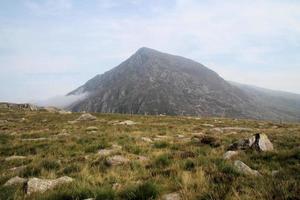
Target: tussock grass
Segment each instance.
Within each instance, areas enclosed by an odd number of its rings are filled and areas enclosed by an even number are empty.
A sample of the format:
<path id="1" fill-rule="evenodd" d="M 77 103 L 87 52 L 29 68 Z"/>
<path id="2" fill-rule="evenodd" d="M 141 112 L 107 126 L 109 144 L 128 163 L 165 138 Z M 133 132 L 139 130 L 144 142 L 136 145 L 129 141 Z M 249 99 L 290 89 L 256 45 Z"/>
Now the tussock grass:
<path id="1" fill-rule="evenodd" d="M 0 109 L 0 119 L 9 121 L 0 125 L 0 199 L 50 199 L 82 199 L 86 198 L 105 199 L 159 199 L 163 194 L 178 192 L 184 200 L 203 199 L 247 199 L 251 200 L 270 199 L 299 199 L 300 193 L 300 148 L 300 124 L 281 124 L 270 122 L 250 120 L 237 120 L 218 118 L 203 118 L 199 119 L 184 117 L 156 116 L 123 115 L 115 114 L 94 114 L 99 120 L 89 122 L 67 123 L 79 117 L 80 113 L 65 115 L 41 111 L 37 112 L 15 111 Z M 259 171 L 263 177 L 252 177 L 241 174 L 234 169 L 233 161 L 224 161 L 222 157 L 227 148 L 232 142 L 248 137 L 257 132 L 266 133 L 273 143 L 275 150 L 271 152 L 242 151 L 234 158 L 242 161 L 252 168 Z M 4 187 L 3 184 L 9 179 L 17 175 L 21 177 L 56 178 L 63 176 L 71 176 L 75 181 L 70 184 L 55 188 L 44 193 L 25 196 L 23 189 L 18 187 Z M 131 160 L 127 164 L 116 166 L 108 166 L 107 158 L 113 155 L 120 155 Z M 123 147 L 109 155 L 100 157 L 97 153 L 100 149 L 112 149 L 114 144 Z M 202 133 L 209 136 L 200 146 L 198 142 L 190 140 L 195 133 Z M 212 128 L 240 127 L 251 128 L 248 130 L 230 130 L 219 132 Z M 135 125 L 112 125 L 115 121 L 131 120 L 140 123 Z M 13 155 L 26 156 L 26 159 L 6 161 L 5 158 Z M 85 130 L 90 126 L 97 126 L 99 130 L 90 134 Z M 40 141 L 22 141 L 21 139 L 32 139 L 41 137 L 49 139 Z M 155 142 L 145 142 L 140 137 L 148 137 Z M 10 169 L 19 166 L 25 167 L 16 172 Z M 57 136 L 63 132 L 68 132 L 67 136 Z M 276 175 L 272 175 L 272 170 L 280 170 Z M 211 123 L 214 127 L 202 125 Z M 215 137 L 218 145 L 213 144 Z"/>

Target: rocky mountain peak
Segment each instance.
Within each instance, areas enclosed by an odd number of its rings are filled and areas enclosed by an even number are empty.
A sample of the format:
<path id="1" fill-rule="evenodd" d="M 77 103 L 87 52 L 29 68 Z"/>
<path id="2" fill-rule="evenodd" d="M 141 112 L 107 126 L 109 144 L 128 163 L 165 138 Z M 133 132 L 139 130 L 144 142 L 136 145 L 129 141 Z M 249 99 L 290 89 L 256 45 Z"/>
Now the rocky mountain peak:
<path id="1" fill-rule="evenodd" d="M 247 90 L 234 85 L 226 81 L 215 72 L 201 64 L 190 59 L 161 52 L 146 47 L 142 47 L 135 52 L 132 56 L 113 69 L 101 75 L 95 77 L 79 88 L 69 93 L 69 95 L 87 92 L 90 93 L 86 99 L 74 103 L 68 108 L 74 111 L 100 112 L 109 113 L 159 114 L 180 115 L 217 116 L 239 118 L 266 119 L 277 119 L 282 116 L 286 119 L 292 120 L 299 119 L 300 111 L 290 112 L 294 109 L 292 101 L 286 100 L 284 106 L 279 110 L 279 105 L 270 104 L 269 98 L 260 98 L 264 95 L 255 95 Z M 282 100 L 278 100 L 279 104 L 283 105 Z"/>

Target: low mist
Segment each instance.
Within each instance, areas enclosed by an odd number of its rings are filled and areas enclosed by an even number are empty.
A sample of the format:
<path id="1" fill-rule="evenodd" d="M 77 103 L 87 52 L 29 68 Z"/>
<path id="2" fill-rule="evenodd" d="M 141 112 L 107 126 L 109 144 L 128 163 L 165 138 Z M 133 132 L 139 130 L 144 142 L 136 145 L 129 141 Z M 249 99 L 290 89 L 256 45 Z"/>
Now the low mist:
<path id="1" fill-rule="evenodd" d="M 84 94 L 72 95 L 67 96 L 65 95 L 61 95 L 49 98 L 50 99 L 42 100 L 34 103 L 36 104 L 36 105 L 45 107 L 49 106 L 53 106 L 59 108 L 65 108 L 74 103 L 81 100 L 85 99 L 88 95 L 88 93 L 82 93 Z"/>

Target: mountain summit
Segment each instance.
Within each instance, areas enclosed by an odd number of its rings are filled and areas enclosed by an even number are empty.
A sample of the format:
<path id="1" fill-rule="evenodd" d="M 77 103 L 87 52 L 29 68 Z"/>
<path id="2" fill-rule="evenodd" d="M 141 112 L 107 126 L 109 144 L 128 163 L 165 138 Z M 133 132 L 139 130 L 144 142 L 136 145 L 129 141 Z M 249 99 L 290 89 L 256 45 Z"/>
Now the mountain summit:
<path id="1" fill-rule="evenodd" d="M 249 88 L 245 89 L 236 85 L 226 81 L 213 71 L 201 64 L 189 59 L 157 51 L 146 47 L 142 47 L 136 53 L 116 67 L 109 71 L 101 75 L 97 75 L 82 86 L 68 94 L 69 95 L 88 93 L 88 97 L 71 105 L 70 109 L 74 111 L 81 111 L 111 113 L 155 114 L 182 115 L 209 116 L 219 116 L 239 118 L 267 119 L 276 120 L 282 119 L 289 120 L 300 120 L 300 105 L 298 110 L 294 112 L 271 107 L 267 107 L 261 101 L 261 95 L 257 96 L 253 95 L 254 88 L 249 93 Z"/>

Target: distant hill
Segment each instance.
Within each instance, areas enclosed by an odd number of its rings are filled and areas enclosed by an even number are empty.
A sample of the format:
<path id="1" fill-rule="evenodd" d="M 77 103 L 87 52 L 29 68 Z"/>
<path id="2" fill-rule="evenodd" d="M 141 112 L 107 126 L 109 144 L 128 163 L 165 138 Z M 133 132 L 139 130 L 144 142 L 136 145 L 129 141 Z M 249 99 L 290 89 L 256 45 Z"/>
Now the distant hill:
<path id="1" fill-rule="evenodd" d="M 295 95 L 287 93 L 271 92 L 269 90 L 257 89 L 252 87 L 234 84 L 226 81 L 215 72 L 209 69 L 201 64 L 189 59 L 164 53 L 151 49 L 143 47 L 133 55 L 118 66 L 103 74 L 96 76 L 83 85 L 67 95 L 77 95 L 86 93 L 90 94 L 84 99 L 74 103 L 68 108 L 74 111 L 84 111 L 93 112 L 116 113 L 153 114 L 210 116 L 219 116 L 226 117 L 294 121 L 300 121 L 300 95 Z"/>

